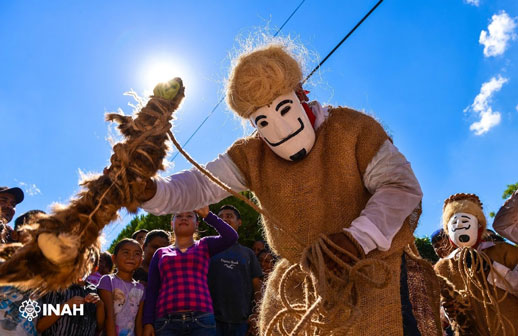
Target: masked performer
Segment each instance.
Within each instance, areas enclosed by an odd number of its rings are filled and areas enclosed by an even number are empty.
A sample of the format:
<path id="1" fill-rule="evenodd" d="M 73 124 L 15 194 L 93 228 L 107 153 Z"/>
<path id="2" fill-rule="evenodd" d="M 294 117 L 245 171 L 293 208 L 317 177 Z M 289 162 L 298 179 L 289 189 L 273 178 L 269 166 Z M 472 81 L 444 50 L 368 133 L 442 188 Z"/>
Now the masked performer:
<path id="1" fill-rule="evenodd" d="M 309 334 L 332 335 L 438 335 L 439 325 L 438 299 L 436 310 L 426 296 L 434 287 L 425 281 L 426 266 L 405 250 L 414 241 L 413 234 L 419 214 L 413 212 L 420 204 L 422 192 L 409 163 L 394 145 L 379 123 L 366 114 L 347 108 L 323 107 L 317 102 L 309 103 L 301 87 L 302 73 L 299 64 L 283 45 L 271 44 L 240 56 L 230 75 L 227 90 L 227 102 L 231 109 L 241 117 L 249 120 L 258 129 L 255 135 L 237 140 L 225 153 L 206 165 L 206 169 L 236 191 L 252 190 L 264 211 L 263 221 L 266 237 L 273 251 L 282 258 L 270 275 L 260 313 L 261 335 Z M 143 208 L 154 214 L 164 214 L 186 210 L 217 202 L 229 195 L 194 168 L 165 178 L 157 178 L 148 184 Z M 408 291 L 417 284 L 421 291 Z"/>
<path id="2" fill-rule="evenodd" d="M 482 241 L 486 228 L 486 219 L 482 209 L 482 204 L 477 196 L 473 194 L 456 194 L 449 197 L 444 204 L 442 220 L 444 229 L 448 234 L 456 249 L 447 257 L 439 261 L 435 266 L 436 271 L 442 279 L 441 302 L 454 328 L 459 335 L 514 335 L 518 330 L 518 298 L 510 271 L 518 265 L 518 247 L 502 242 Z"/>

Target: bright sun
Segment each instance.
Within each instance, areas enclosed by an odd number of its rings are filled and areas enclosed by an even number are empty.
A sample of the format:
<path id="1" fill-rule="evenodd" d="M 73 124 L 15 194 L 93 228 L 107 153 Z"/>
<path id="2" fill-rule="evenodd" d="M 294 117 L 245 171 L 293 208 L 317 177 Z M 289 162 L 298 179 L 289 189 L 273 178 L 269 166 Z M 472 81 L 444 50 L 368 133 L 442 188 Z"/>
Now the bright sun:
<path id="1" fill-rule="evenodd" d="M 188 68 L 176 60 L 167 60 L 161 59 L 159 60 L 155 59 L 148 62 L 142 67 L 141 76 L 144 90 L 148 93 L 152 92 L 153 88 L 160 82 L 165 82 L 173 78 L 178 77 L 182 78 L 184 85 L 187 81 L 192 86 L 189 73 Z"/>

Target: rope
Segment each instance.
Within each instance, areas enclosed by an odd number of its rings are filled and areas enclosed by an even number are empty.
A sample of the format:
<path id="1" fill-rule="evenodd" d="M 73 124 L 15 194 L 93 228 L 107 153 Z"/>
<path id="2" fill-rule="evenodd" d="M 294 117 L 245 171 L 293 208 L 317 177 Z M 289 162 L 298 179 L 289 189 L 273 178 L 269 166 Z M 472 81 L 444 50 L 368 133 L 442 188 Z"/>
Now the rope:
<path id="1" fill-rule="evenodd" d="M 499 273 L 494 271 L 492 261 L 486 253 L 472 248 L 461 248 L 458 257 L 458 267 L 465 288 L 471 299 L 481 303 L 484 308 L 485 318 L 490 334 L 495 335 L 502 331 L 503 335 L 508 335 L 506 327 L 506 324 L 510 326 L 510 331 L 509 335 L 515 335 L 515 328 L 509 319 L 503 315 L 498 304 L 505 300 L 510 290 L 509 283 Z M 490 274 L 493 274 L 493 281 L 497 278 L 505 283 L 506 289 L 501 297 L 499 297 L 497 287 L 488 283 L 484 267 L 484 265 L 488 265 Z M 490 309 L 494 310 L 496 320 L 492 321 L 490 314 Z M 466 262 L 470 257 L 471 265 L 469 268 Z"/>
<path id="2" fill-rule="evenodd" d="M 200 124 L 189 137 L 183 145 L 185 148 L 190 141 L 197 133 L 200 129 L 215 111 L 224 100 L 226 98 L 223 96 L 212 109 L 209 113 Z M 302 5 L 305 1 L 306 0 L 302 0 L 299 4 L 295 9 L 276 32 L 273 36 L 276 37 L 284 27 L 298 10 Z M 172 157 L 171 161 L 172 161 L 176 158 L 179 153 L 177 153 Z"/>
<path id="3" fill-rule="evenodd" d="M 154 166 L 157 165 L 149 154 L 142 150 L 143 145 L 154 147 L 159 147 L 150 141 L 152 137 L 164 134 L 170 131 L 171 125 L 169 121 L 172 117 L 173 111 L 169 111 L 160 104 L 152 101 L 149 102 L 153 104 L 159 109 L 159 113 L 149 108 L 143 108 L 139 113 L 139 118 L 143 118 L 146 115 L 155 119 L 153 125 L 148 125 L 143 122 L 136 122 L 133 118 L 114 113 L 106 115 L 107 120 L 116 121 L 128 128 L 140 133 L 136 138 L 126 142 L 117 144 L 113 148 L 112 164 L 109 169 L 111 183 L 98 199 L 95 208 L 88 215 L 80 214 L 81 217 L 87 217 L 87 222 L 78 234 L 82 236 L 91 224 L 95 224 L 93 217 L 101 208 L 104 200 L 115 185 L 121 197 L 123 204 L 130 204 L 133 198 L 130 186 L 131 182 L 128 181 L 128 170 L 133 170 L 138 176 L 147 177 L 145 173 L 137 167 L 132 166 L 131 158 L 135 152 L 140 154 Z M 159 101 L 161 98 L 154 98 Z M 120 164 L 120 167 L 113 163 Z"/>
<path id="4" fill-rule="evenodd" d="M 387 286 L 391 278 L 390 269 L 385 262 L 375 259 L 361 259 L 331 241 L 326 235 L 322 234 L 313 245 L 305 249 L 300 264 L 293 264 L 282 275 L 279 284 L 279 296 L 283 307 L 265 327 L 265 336 L 275 335 L 296 336 L 303 331 L 308 331 L 307 327 L 317 327 L 322 334 L 335 333 L 345 334 L 351 327 L 360 315 L 358 304 L 358 284 L 366 285 L 375 288 L 383 288 Z M 293 302 L 288 298 L 289 280 L 296 276 L 301 271 L 307 274 L 304 279 L 304 292 L 303 303 Z M 329 269 L 324 260 L 324 254 L 332 260 L 339 266 L 340 270 L 337 274 Z M 367 273 L 367 269 L 381 271 L 382 275 L 381 280 L 376 281 Z M 355 261 L 352 266 L 341 259 L 331 249 L 344 254 Z M 295 327 L 289 333 L 287 323 L 296 321 Z M 347 318 L 338 317 L 340 313 L 345 313 Z M 325 321 L 320 317 L 325 315 Z"/>
<path id="5" fill-rule="evenodd" d="M 302 84 L 303 84 L 319 69 L 336 50 L 340 47 L 342 43 L 346 41 L 354 32 L 374 11 L 383 1 L 384 0 L 379 0 L 378 2 L 354 27 L 333 49 L 312 71 L 303 81 Z"/>
<path id="6" fill-rule="evenodd" d="M 235 197 L 243 201 L 250 206 L 256 211 L 268 219 L 271 223 L 276 225 L 281 231 L 283 231 L 302 247 L 306 246 L 302 241 L 288 231 L 282 228 L 282 225 L 277 221 L 271 217 L 265 209 L 259 207 L 253 202 L 241 194 L 236 192 L 195 161 L 181 146 L 176 139 L 173 133 L 169 129 L 167 133 L 173 143 L 177 148 L 182 155 L 194 166 L 201 172 L 205 175 L 213 182 L 219 186 L 224 190 Z"/>

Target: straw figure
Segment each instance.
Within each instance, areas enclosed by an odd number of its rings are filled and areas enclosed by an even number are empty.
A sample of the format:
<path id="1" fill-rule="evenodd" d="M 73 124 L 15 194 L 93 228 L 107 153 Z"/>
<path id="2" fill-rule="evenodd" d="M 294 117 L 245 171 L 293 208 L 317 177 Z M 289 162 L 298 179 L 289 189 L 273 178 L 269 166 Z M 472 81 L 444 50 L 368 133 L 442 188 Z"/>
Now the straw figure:
<path id="1" fill-rule="evenodd" d="M 83 188 L 76 197 L 67 205 L 55 206 L 51 214 L 34 216 L 29 224 L 32 241 L 12 253 L 13 246 L 2 247 L 12 254 L 0 264 L 0 285 L 13 285 L 23 289 L 31 289 L 42 293 L 66 288 L 91 271 L 92 265 L 92 254 L 99 248 L 98 239 L 104 226 L 117 218 L 117 211 L 124 207 L 130 212 L 136 212 L 140 202 L 135 196 L 142 194 L 146 180 L 155 175 L 157 171 L 165 169 L 162 162 L 166 155 L 168 148 L 166 144 L 174 112 L 179 106 L 184 96 L 184 88 L 181 79 L 176 78 L 165 84 L 160 84 L 155 87 L 154 94 L 145 107 L 136 113 L 135 117 L 111 113 L 106 115 L 107 120 L 116 122 L 125 140 L 114 145 L 110 166 L 100 175 L 85 179 L 80 184 Z"/>
<path id="2" fill-rule="evenodd" d="M 518 265 L 518 247 L 502 242 L 485 241 L 486 231 L 486 218 L 483 212 L 482 204 L 477 195 L 460 193 L 450 196 L 444 203 L 442 220 L 444 229 L 456 249 L 445 258 L 441 259 L 435 266 L 441 285 L 441 303 L 456 335 L 515 335 L 518 330 L 518 293 L 512 279 L 513 271 Z"/>

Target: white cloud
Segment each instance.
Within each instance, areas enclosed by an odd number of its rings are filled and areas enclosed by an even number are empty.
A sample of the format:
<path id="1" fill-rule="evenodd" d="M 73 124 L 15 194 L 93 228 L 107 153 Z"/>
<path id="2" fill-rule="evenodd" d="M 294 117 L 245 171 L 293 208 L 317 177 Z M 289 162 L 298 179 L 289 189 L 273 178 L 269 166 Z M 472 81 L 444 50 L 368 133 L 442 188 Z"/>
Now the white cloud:
<path id="1" fill-rule="evenodd" d="M 490 104 L 493 94 L 501 89 L 502 87 L 509 79 L 500 76 L 491 78 L 490 81 L 483 83 L 479 94 L 475 98 L 473 103 L 463 111 L 466 112 L 471 109 L 480 116 L 480 120 L 470 125 L 470 130 L 474 132 L 477 135 L 481 135 L 489 131 L 493 127 L 499 124 L 501 120 L 501 114 L 498 112 L 493 110 Z"/>
<path id="2" fill-rule="evenodd" d="M 478 7 L 480 3 L 480 1 L 478 0 L 466 0 L 467 3 L 471 5 L 476 6 Z"/>
<path id="3" fill-rule="evenodd" d="M 492 20 L 488 27 L 488 31 L 482 30 L 479 39 L 479 43 L 484 45 L 484 53 L 485 57 L 488 57 L 500 55 L 504 53 L 510 40 L 516 39 L 516 34 L 514 30 L 518 27 L 518 20 L 511 18 L 504 10 L 499 13 L 492 16 Z"/>
<path id="4" fill-rule="evenodd" d="M 41 190 L 34 184 L 30 184 L 23 182 L 19 182 L 19 184 L 24 190 L 24 192 L 30 196 L 34 196 L 40 194 L 41 194 Z"/>

